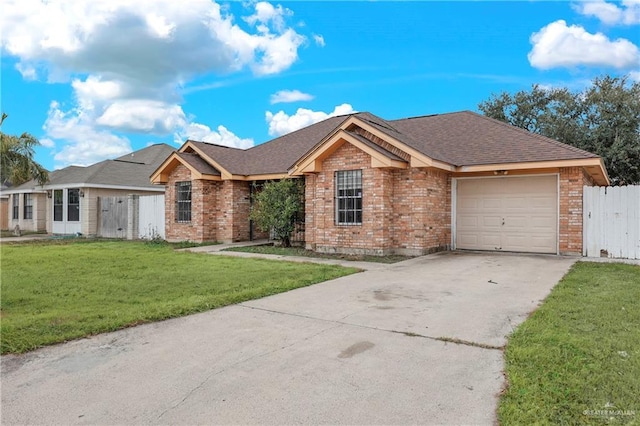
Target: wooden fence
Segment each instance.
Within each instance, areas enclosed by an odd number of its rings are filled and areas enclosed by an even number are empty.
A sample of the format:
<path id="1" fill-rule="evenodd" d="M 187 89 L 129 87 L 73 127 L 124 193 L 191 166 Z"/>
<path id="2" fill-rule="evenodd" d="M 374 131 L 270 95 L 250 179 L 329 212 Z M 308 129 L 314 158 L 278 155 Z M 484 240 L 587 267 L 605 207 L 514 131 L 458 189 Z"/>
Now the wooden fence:
<path id="1" fill-rule="evenodd" d="M 583 255 L 590 257 L 602 257 L 640 259 L 640 186 L 608 187 L 584 187 L 583 204 Z"/>
<path id="2" fill-rule="evenodd" d="M 131 195 L 120 197 L 99 197 L 99 209 L 100 213 L 98 235 L 102 237 L 109 238 L 144 239 L 165 238 L 165 216 L 164 195 L 157 195 L 143 196 Z"/>

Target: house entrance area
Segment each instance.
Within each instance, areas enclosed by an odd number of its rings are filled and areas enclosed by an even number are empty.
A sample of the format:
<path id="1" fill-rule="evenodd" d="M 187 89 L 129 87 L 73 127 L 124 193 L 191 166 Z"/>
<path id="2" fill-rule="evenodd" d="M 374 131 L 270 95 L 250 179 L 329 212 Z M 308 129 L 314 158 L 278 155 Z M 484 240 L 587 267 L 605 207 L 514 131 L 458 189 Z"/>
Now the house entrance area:
<path id="1" fill-rule="evenodd" d="M 80 211 L 80 204 L 81 192 L 79 188 L 71 188 L 67 189 L 56 189 L 52 191 L 52 196 L 53 200 L 52 205 L 52 234 L 73 234 L 81 232 Z"/>
<path id="2" fill-rule="evenodd" d="M 455 247 L 459 249 L 544 253 L 556 254 L 558 250 L 558 189 L 557 174 L 540 176 L 473 178 L 457 178 L 456 197 Z"/>

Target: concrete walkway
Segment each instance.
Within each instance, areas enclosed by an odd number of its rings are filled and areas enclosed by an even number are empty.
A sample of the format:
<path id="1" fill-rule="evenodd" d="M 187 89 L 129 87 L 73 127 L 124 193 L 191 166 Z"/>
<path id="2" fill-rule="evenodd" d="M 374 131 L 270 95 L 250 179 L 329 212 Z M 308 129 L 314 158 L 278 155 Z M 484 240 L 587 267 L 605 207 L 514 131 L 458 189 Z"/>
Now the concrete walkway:
<path id="1" fill-rule="evenodd" d="M 349 267 L 353 267 L 364 270 L 378 270 L 387 268 L 389 264 L 374 262 L 354 261 L 338 259 L 330 259 L 300 256 L 288 256 L 245 252 L 225 251 L 224 250 L 231 247 L 243 247 L 263 245 L 268 244 L 269 240 L 257 240 L 252 242 L 244 242 L 187 248 L 180 250 L 201 253 L 248 258 L 262 258 L 266 259 L 286 261 L 306 263 L 315 263 L 322 264 L 337 265 Z"/>
<path id="2" fill-rule="evenodd" d="M 444 253 L 417 258 L 269 297 L 198 314 L 109 333 L 46 348 L 23 355 L 1 357 L 2 424 L 431 424 L 494 424 L 499 393 L 504 385 L 502 348 L 508 334 L 534 310 L 576 259 L 548 256 Z"/>

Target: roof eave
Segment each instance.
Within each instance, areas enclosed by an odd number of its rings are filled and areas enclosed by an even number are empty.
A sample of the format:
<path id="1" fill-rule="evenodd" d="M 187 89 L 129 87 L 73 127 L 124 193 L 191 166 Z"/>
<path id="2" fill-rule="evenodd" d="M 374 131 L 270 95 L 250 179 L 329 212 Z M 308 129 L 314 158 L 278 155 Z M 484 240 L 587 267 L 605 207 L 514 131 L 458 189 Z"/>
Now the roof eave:
<path id="1" fill-rule="evenodd" d="M 457 173 L 471 173 L 495 171 L 504 171 L 528 169 L 529 170 L 555 168 L 574 167 L 584 167 L 598 185 L 606 186 L 610 184 L 610 180 L 602 159 L 599 157 L 592 157 L 590 158 L 585 158 L 558 160 L 551 160 L 524 162 L 498 163 L 461 166 L 456 167 L 454 171 Z"/>

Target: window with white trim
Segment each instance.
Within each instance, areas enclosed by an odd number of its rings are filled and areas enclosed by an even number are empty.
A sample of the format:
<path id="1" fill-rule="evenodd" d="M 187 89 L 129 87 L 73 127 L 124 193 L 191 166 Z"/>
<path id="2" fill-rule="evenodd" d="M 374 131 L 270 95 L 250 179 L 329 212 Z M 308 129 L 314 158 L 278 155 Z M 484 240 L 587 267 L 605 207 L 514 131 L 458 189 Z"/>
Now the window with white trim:
<path id="1" fill-rule="evenodd" d="M 67 221 L 72 222 L 76 222 L 80 220 L 80 190 L 77 188 L 68 189 L 67 198 Z"/>
<path id="2" fill-rule="evenodd" d="M 33 194 L 29 193 L 25 193 L 24 195 L 23 218 L 26 219 L 33 219 Z"/>
<path id="3" fill-rule="evenodd" d="M 63 221 L 63 190 L 58 189 L 53 191 L 53 220 L 57 222 Z"/>
<path id="4" fill-rule="evenodd" d="M 13 194 L 12 197 L 12 219 L 16 219 L 15 220 L 19 219 L 19 194 Z"/>
<path id="5" fill-rule="evenodd" d="M 175 191 L 176 196 L 175 200 L 175 218 L 176 222 L 182 223 L 186 223 L 191 222 L 191 186 L 192 186 L 190 181 L 184 181 L 180 182 L 175 182 Z"/>
<path id="6" fill-rule="evenodd" d="M 335 172 L 335 222 L 339 225 L 362 225 L 362 170 L 349 170 L 347 171 L 339 171 Z"/>

